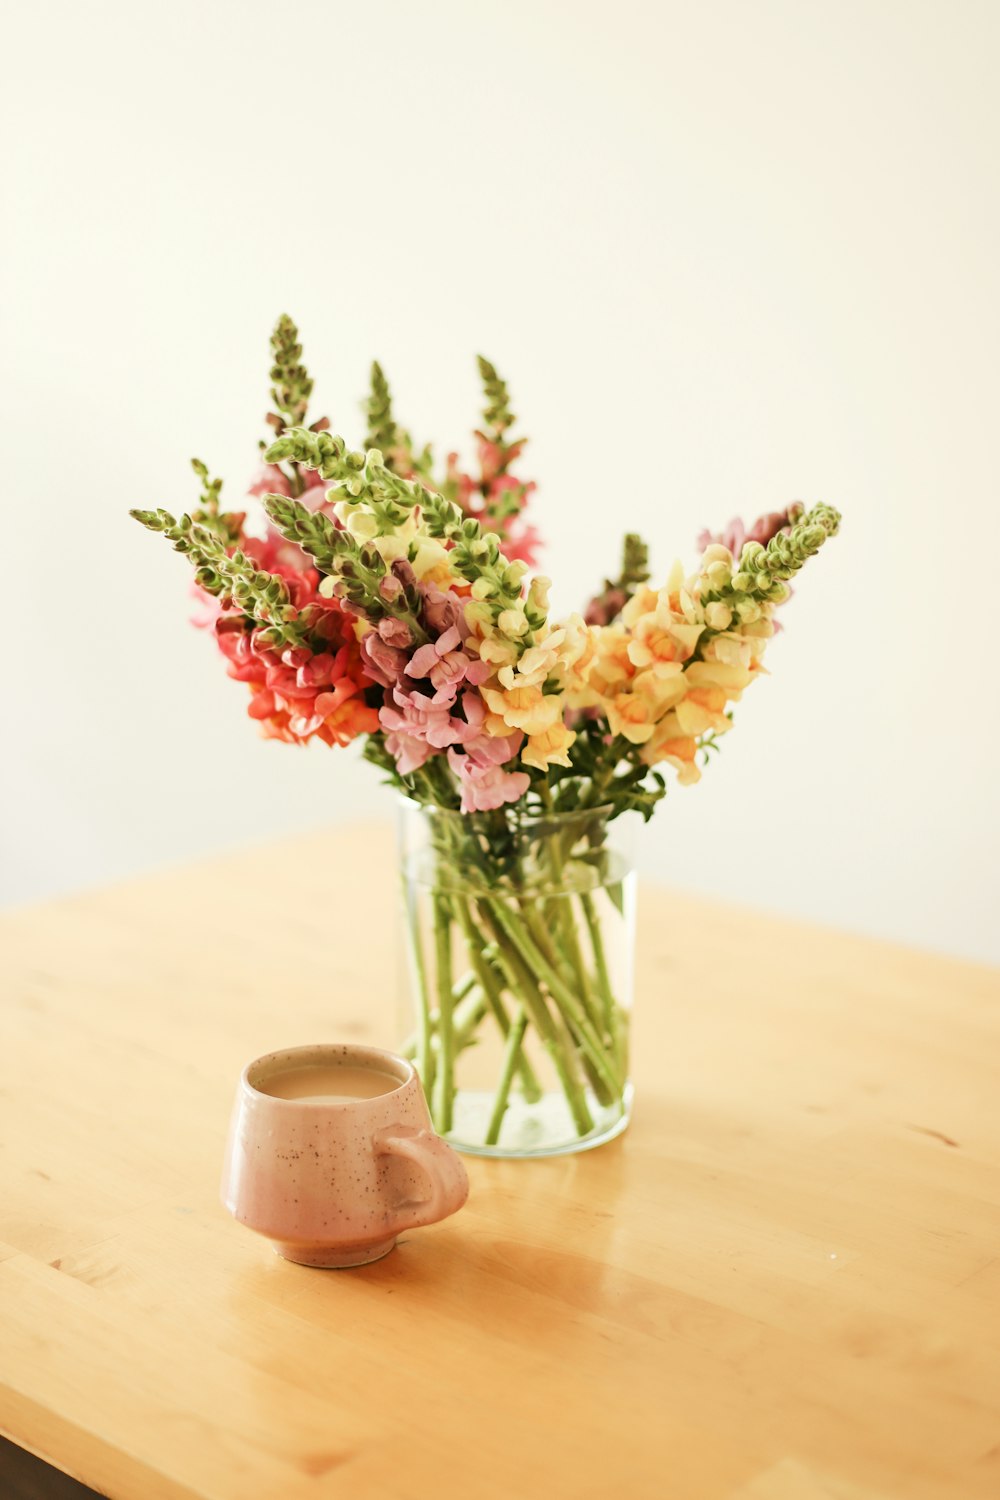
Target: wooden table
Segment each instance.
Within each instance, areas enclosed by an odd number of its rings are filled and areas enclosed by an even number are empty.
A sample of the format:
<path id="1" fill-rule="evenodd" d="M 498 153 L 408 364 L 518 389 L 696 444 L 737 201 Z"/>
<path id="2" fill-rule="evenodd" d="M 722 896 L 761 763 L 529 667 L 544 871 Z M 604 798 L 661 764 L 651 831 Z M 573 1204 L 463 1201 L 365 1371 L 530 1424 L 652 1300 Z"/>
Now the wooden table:
<path id="1" fill-rule="evenodd" d="M 318 1039 L 391 1040 L 395 1033 L 392 968 L 394 867 L 387 833 L 360 829 L 265 848 L 7 916 L 0 924 L 0 1431 L 117 1500 L 619 1500 L 996 1500 L 1000 1490 L 1000 983 L 996 972 L 648 889 L 644 895 L 635 1055 L 639 1105 L 627 1136 L 590 1154 L 531 1163 L 468 1160 L 473 1196 L 459 1217 L 410 1235 L 389 1258 L 360 1272 L 320 1273 L 283 1262 L 218 1207 L 217 1180 L 234 1083 L 243 1060 L 283 1044 Z"/>

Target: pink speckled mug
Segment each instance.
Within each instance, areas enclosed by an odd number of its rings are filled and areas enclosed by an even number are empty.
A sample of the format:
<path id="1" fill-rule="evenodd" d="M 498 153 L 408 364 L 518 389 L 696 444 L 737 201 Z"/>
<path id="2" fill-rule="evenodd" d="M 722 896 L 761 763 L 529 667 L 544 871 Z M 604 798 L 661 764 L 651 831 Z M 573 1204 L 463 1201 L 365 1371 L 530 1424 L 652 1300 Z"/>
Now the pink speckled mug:
<path id="1" fill-rule="evenodd" d="M 246 1066 L 238 1086 L 223 1174 L 222 1201 L 237 1220 L 269 1238 L 284 1258 L 312 1267 L 343 1268 L 370 1263 L 389 1253 L 402 1231 L 436 1222 L 461 1209 L 468 1195 L 468 1179 L 460 1159 L 433 1130 L 419 1078 L 410 1063 L 381 1049 L 350 1045 L 316 1045 L 267 1054 Z M 349 1098 L 328 1081 L 337 1074 L 343 1077 Z"/>

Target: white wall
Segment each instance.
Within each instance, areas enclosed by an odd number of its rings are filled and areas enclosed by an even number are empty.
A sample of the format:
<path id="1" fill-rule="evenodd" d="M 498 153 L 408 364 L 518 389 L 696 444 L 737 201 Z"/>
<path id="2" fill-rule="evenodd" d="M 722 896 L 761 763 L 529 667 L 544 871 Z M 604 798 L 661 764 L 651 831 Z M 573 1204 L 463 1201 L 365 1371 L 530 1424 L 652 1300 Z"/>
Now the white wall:
<path id="1" fill-rule="evenodd" d="M 998 837 L 995 631 L 999 305 L 997 283 L 1000 8 L 992 0 L 565 4 L 551 1 L 277 4 L 110 1 L 23 6 L 9 23 L 3 104 L 5 151 L 4 504 L 3 899 L 30 899 L 202 853 L 383 810 L 389 796 L 353 755 L 259 743 L 209 641 L 187 628 L 186 564 L 126 518 L 129 505 L 190 504 L 192 452 L 228 476 L 231 495 L 251 473 L 266 400 L 266 338 L 284 309 L 300 320 L 321 403 L 352 436 L 371 356 L 383 360 L 416 433 L 457 441 L 479 410 L 472 354 L 482 348 L 507 372 L 528 432 L 559 605 L 575 606 L 611 561 L 626 525 L 648 532 L 662 570 L 702 526 L 806 497 L 840 505 L 845 530 L 804 576 L 771 656 L 772 679 L 749 694 L 720 759 L 698 788 L 672 792 L 647 840 L 650 868 L 691 888 L 972 956 L 1000 958 L 994 871 Z"/>

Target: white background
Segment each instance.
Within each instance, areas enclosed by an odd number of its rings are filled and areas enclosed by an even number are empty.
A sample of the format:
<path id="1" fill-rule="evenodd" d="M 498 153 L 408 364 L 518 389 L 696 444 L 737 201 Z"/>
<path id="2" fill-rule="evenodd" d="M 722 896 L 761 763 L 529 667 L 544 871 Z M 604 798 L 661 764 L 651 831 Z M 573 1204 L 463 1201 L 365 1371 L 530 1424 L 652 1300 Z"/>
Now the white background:
<path id="1" fill-rule="evenodd" d="M 260 743 L 210 641 L 188 627 L 187 564 L 126 518 L 127 507 L 192 504 L 191 453 L 226 475 L 232 501 L 252 474 L 266 401 L 267 333 L 282 310 L 301 323 L 318 403 L 353 440 L 372 355 L 391 373 L 400 414 L 419 435 L 459 444 L 478 416 L 474 352 L 485 351 L 508 377 L 527 433 L 557 605 L 575 608 L 612 563 L 626 526 L 648 533 L 661 572 L 678 552 L 691 560 L 697 529 L 803 498 L 840 505 L 845 529 L 803 576 L 769 660 L 773 675 L 739 705 L 736 729 L 699 787 L 673 791 L 646 837 L 646 867 L 691 889 L 971 956 L 1000 958 L 996 902 L 998 391 L 998 200 L 1000 5 L 963 0 L 844 3 L 521 3 L 135 3 L 21 5 L 6 29 L 2 111 L 5 146 L 2 899 L 25 901 L 220 849 L 389 811 L 388 794 L 354 754 Z M 344 873 L 330 867 L 331 902 L 343 900 Z"/>

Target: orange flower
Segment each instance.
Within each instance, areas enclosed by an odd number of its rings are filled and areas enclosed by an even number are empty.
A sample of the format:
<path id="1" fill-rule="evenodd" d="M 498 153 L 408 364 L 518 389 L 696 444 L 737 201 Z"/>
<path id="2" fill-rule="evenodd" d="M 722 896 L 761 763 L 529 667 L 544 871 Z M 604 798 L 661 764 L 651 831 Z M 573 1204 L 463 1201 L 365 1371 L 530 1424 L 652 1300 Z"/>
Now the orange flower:
<path id="1" fill-rule="evenodd" d="M 521 758 L 523 762 L 544 772 L 551 763 L 569 767 L 571 763 L 568 752 L 577 735 L 560 719 L 544 732 L 530 736 L 521 753 Z"/>
<path id="2" fill-rule="evenodd" d="M 516 686 L 512 688 L 501 688 L 483 685 L 480 691 L 491 711 L 504 720 L 509 730 L 521 730 L 530 736 L 544 733 L 562 718 L 563 706 L 562 696 L 557 694 L 544 695 L 540 686 Z"/>
<path id="3" fill-rule="evenodd" d="M 678 781 L 682 784 L 692 784 L 700 779 L 700 771 L 696 761 L 697 743 L 693 737 L 682 733 L 675 713 L 668 713 L 657 727 L 654 736 L 644 745 L 640 755 L 645 764 L 652 766 L 665 761 L 673 766 L 678 774 Z"/>

